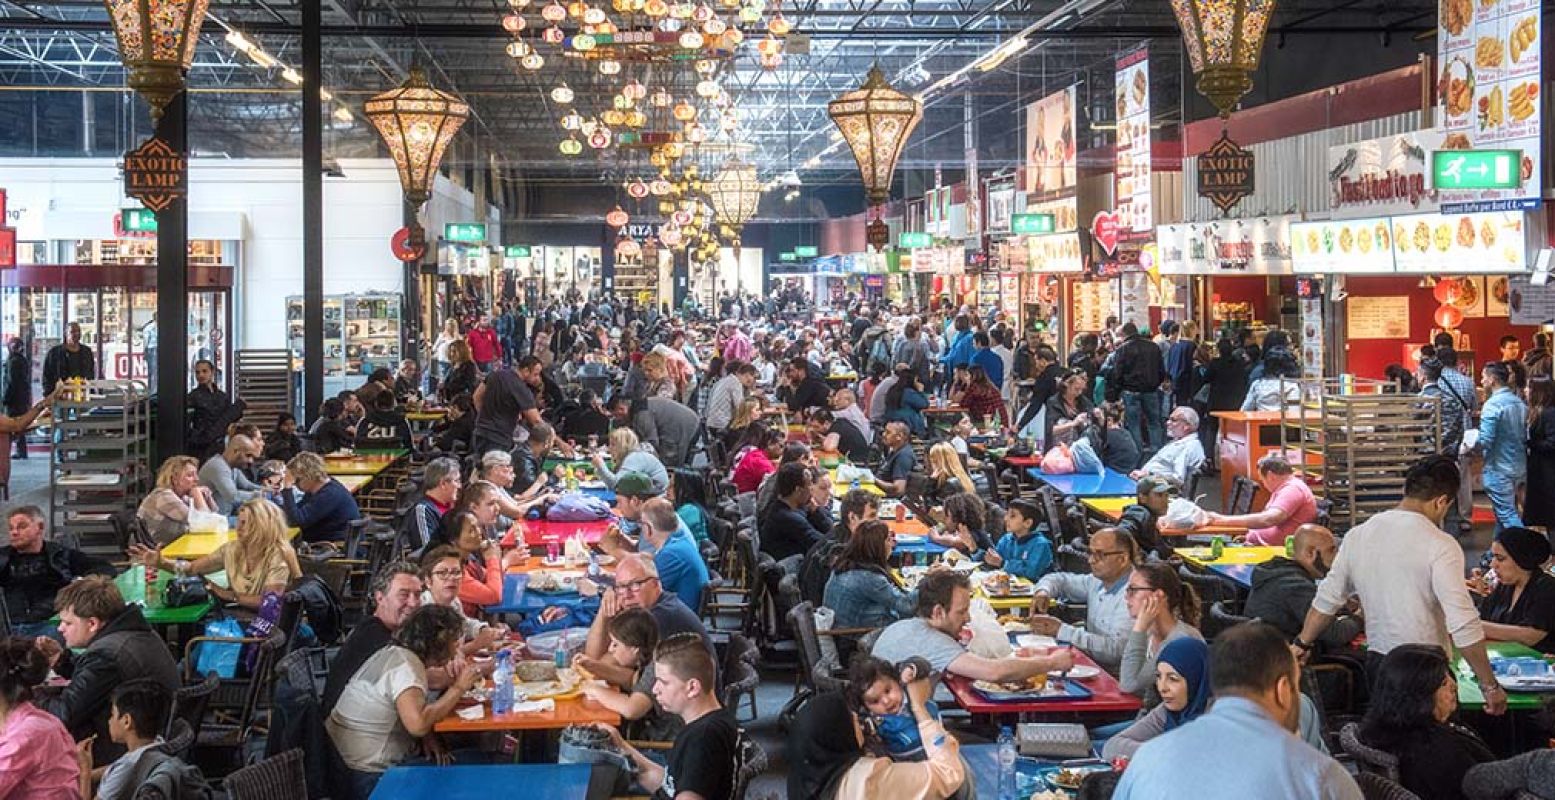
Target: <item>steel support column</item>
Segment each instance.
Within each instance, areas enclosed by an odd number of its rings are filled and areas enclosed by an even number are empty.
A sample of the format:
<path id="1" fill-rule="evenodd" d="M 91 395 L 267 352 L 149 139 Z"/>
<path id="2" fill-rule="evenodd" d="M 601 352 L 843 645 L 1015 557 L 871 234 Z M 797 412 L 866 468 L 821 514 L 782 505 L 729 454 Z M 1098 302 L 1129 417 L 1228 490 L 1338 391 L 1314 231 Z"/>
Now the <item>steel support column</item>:
<path id="1" fill-rule="evenodd" d="M 303 33 L 301 42 L 303 83 L 302 105 L 303 183 L 302 214 L 304 284 L 304 413 L 309 426 L 317 416 L 324 399 L 323 291 L 323 141 L 322 103 L 319 92 L 321 85 L 321 0 L 306 0 L 301 4 Z"/>
<path id="2" fill-rule="evenodd" d="M 179 196 L 157 215 L 157 345 L 154 389 L 157 395 L 157 412 L 155 429 L 156 463 L 185 452 L 187 404 L 190 371 L 187 358 L 188 280 L 187 261 L 188 233 L 188 204 L 186 196 Z M 187 159 L 187 92 L 180 92 L 168 103 L 156 128 L 156 134 L 176 152 Z"/>

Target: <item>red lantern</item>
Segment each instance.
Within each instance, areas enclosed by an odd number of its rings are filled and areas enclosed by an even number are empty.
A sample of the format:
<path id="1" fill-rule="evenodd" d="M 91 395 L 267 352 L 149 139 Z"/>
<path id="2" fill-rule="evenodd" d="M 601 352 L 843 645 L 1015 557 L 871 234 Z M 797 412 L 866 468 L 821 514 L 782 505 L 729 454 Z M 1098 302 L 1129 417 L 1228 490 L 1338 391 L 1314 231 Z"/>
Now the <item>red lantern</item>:
<path id="1" fill-rule="evenodd" d="M 1460 294 L 1460 288 L 1457 279 L 1451 278 L 1441 278 L 1436 284 L 1433 290 L 1433 297 L 1439 304 L 1446 305 L 1455 304 Z"/>
<path id="2" fill-rule="evenodd" d="M 1462 324 L 1464 317 L 1463 311 L 1455 305 L 1442 305 L 1434 312 L 1434 320 L 1440 327 L 1450 330 L 1455 329 Z"/>

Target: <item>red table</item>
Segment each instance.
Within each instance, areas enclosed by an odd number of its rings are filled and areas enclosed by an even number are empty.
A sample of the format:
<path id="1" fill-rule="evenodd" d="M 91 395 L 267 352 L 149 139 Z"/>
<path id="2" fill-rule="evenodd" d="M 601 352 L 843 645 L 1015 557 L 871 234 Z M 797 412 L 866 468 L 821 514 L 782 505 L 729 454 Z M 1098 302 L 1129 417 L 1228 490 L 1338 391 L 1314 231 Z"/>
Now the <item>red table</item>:
<path id="1" fill-rule="evenodd" d="M 995 702 L 984 699 L 972 686 L 973 680 L 960 676 L 946 674 L 943 680 L 961 707 L 971 714 L 998 717 L 1016 716 L 1022 721 L 1037 721 L 1043 719 L 1066 719 L 1086 715 L 1124 716 L 1138 712 L 1142 706 L 1140 699 L 1123 691 L 1114 677 L 1104 671 L 1100 675 L 1080 683 L 1092 692 L 1091 697 L 1084 699 L 1035 702 Z M 1074 650 L 1074 664 L 1095 666 L 1095 662 L 1082 652 Z"/>
<path id="2" fill-rule="evenodd" d="M 586 544 L 597 545 L 604 535 L 612 520 L 606 520 L 579 522 L 566 522 L 542 520 L 526 520 L 520 523 L 524 533 L 524 542 L 527 546 L 534 547 L 561 542 L 572 537 L 576 533 L 581 533 Z M 502 543 L 503 547 L 510 547 L 516 544 L 510 535 L 505 537 Z"/>

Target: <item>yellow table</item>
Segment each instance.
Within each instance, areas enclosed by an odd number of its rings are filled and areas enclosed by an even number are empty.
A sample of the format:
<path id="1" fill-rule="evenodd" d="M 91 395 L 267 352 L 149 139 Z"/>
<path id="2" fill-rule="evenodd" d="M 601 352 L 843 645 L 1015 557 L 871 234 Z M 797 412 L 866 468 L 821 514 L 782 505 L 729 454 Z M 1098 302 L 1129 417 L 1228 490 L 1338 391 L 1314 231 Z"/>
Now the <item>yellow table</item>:
<path id="1" fill-rule="evenodd" d="M 407 412 L 405 415 L 408 422 L 433 422 L 440 421 L 446 418 L 447 414 L 446 408 L 432 411 Z"/>
<path id="2" fill-rule="evenodd" d="M 1257 565 L 1285 555 L 1284 546 L 1236 546 L 1226 545 L 1220 559 L 1210 559 L 1210 547 L 1191 547 L 1175 548 L 1175 552 L 1189 562 L 1201 567 L 1208 567 L 1220 565 Z"/>
<path id="3" fill-rule="evenodd" d="M 326 472 L 332 476 L 365 476 L 371 478 L 388 468 L 395 461 L 393 457 L 368 456 L 364 457 L 338 458 L 325 458 Z"/>
<path id="4" fill-rule="evenodd" d="M 1097 497 L 1081 499 L 1082 506 L 1102 519 L 1112 523 L 1121 519 L 1124 508 L 1137 502 L 1134 497 Z M 1208 525 L 1192 530 L 1159 530 L 1162 537 L 1184 536 L 1195 534 L 1220 534 L 1226 536 L 1245 536 L 1248 531 L 1247 527 L 1230 525 Z"/>
<path id="5" fill-rule="evenodd" d="M 346 474 L 347 475 L 332 476 L 353 494 L 371 482 L 375 477 L 371 475 L 366 475 Z"/>
<path id="6" fill-rule="evenodd" d="M 838 473 L 836 467 L 828 470 L 834 485 L 834 494 L 839 497 L 852 489 L 851 482 L 844 482 L 838 479 Z M 880 497 L 885 497 L 885 491 L 872 481 L 861 480 L 859 487 L 865 491 Z"/>
<path id="7" fill-rule="evenodd" d="M 182 559 L 192 561 L 213 554 L 224 545 L 236 539 L 236 530 L 230 528 L 225 534 L 209 533 L 187 533 L 162 549 L 162 556 L 169 559 Z M 288 539 L 294 539 L 300 534 L 300 528 L 292 527 L 288 529 Z"/>

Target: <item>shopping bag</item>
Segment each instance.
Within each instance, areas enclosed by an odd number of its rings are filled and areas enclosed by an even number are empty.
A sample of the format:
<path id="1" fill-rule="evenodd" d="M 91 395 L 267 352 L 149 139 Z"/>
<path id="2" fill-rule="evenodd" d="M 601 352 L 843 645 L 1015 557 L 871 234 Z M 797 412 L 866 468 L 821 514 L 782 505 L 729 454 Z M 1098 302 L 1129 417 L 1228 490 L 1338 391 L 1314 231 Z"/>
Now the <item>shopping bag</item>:
<path id="1" fill-rule="evenodd" d="M 200 675 L 207 675 L 214 672 L 223 679 L 236 678 L 238 665 L 241 657 L 242 644 L 234 642 L 198 642 L 194 654 L 197 670 Z M 207 637 L 232 638 L 234 639 L 243 637 L 243 627 L 234 619 L 220 619 L 207 623 L 203 633 Z"/>

